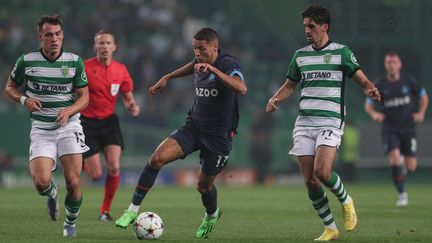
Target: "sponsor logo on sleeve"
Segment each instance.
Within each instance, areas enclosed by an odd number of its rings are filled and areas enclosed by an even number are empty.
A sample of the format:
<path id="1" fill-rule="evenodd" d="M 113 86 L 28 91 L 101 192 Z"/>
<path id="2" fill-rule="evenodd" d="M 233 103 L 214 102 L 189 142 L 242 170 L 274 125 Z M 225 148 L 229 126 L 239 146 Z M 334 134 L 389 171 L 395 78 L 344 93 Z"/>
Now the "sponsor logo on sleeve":
<path id="1" fill-rule="evenodd" d="M 209 81 L 211 81 L 215 80 L 215 75 L 213 73 L 209 75 Z"/>
<path id="2" fill-rule="evenodd" d="M 83 70 L 81 74 L 81 78 L 82 80 L 87 82 L 87 76 L 85 70 Z"/>
<path id="3" fill-rule="evenodd" d="M 118 94 L 120 86 L 120 84 L 111 84 L 111 94 L 112 96 L 116 96 Z"/>
<path id="4" fill-rule="evenodd" d="M 11 77 L 14 78 L 15 78 L 16 74 L 17 64 L 15 64 L 13 69 L 11 73 Z"/>
<path id="5" fill-rule="evenodd" d="M 351 53 L 351 59 L 352 63 L 357 64 L 355 65 L 359 65 L 357 60 L 353 53 Z"/>

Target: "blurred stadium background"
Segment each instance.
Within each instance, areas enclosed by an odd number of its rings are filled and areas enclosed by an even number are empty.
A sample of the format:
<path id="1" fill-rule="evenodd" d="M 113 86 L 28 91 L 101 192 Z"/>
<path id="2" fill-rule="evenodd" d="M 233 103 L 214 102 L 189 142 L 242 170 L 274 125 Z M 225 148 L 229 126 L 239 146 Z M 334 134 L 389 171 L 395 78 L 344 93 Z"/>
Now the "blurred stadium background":
<path id="1" fill-rule="evenodd" d="M 78 0 L 72 1 L 64 0 L 50 1 L 2 0 L 0 11 L 0 73 L 3 93 L 5 82 L 16 60 L 21 54 L 39 48 L 37 37 L 36 24 L 42 14 L 59 13 L 63 19 L 65 35 L 64 48 L 86 59 L 95 55 L 92 49 L 94 32 L 104 28 L 115 32 L 118 48 L 114 58 L 126 64 L 134 80 L 135 94 L 142 107 L 142 115 L 134 119 L 118 106 L 117 113 L 120 118 L 126 145 L 122 161 L 122 185 L 134 183 L 145 162 L 162 139 L 183 124 L 193 98 L 193 82 L 188 78 L 172 81 L 163 95 L 150 98 L 146 93 L 147 87 L 158 80 L 162 75 L 192 59 L 191 37 L 199 29 L 207 25 L 218 31 L 222 41 L 222 47 L 237 56 L 242 65 L 249 90 L 248 95 L 241 98 L 241 121 L 227 171 L 222 176 L 221 183 L 234 184 L 254 184 L 261 174 L 268 169 L 268 174 L 264 176 L 265 183 L 284 184 L 301 181 L 295 160 L 286 154 L 291 144 L 291 132 L 298 108 L 298 94 L 283 104 L 277 113 L 270 115 L 262 113 L 268 98 L 284 81 L 290 59 L 295 50 L 306 44 L 300 13 L 308 3 L 320 3 L 329 8 L 332 15 L 331 37 L 334 41 L 347 44 L 351 47 L 369 78 L 374 80 L 383 74 L 383 55 L 392 49 L 401 55 L 404 65 L 404 71 L 411 73 L 431 92 L 430 71 L 432 60 L 427 52 L 432 33 L 427 23 L 432 23 L 432 1 L 422 0 L 351 0 L 314 1 L 302 0 L 293 1 L 229 0 L 209 1 L 187 0 L 178 1 L 166 0 Z M 349 124 L 337 164 L 346 179 L 356 179 L 360 181 L 382 181 L 390 184 L 386 160 L 382 151 L 379 125 L 372 122 L 363 110 L 364 97 L 360 88 L 349 80 L 346 94 Z M 0 185 L 11 187 L 32 185 L 27 168 L 30 123 L 28 113 L 19 105 L 11 102 L 2 94 L 0 100 Z M 428 149 L 432 141 L 431 109 L 429 108 L 425 123 L 418 127 L 419 141 L 419 170 L 409 180 L 430 181 L 432 165 L 432 150 Z M 160 176 L 159 183 L 172 184 L 194 184 L 193 174 L 198 167 L 198 159 L 196 155 L 168 166 Z M 357 179 L 349 173 L 354 166 Z"/>

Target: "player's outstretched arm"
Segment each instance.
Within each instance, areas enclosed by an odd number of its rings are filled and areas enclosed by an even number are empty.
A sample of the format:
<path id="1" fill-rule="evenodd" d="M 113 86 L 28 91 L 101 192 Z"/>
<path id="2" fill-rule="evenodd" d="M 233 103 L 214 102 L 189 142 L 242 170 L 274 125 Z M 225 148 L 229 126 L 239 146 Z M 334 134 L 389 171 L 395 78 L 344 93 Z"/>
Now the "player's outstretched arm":
<path id="1" fill-rule="evenodd" d="M 294 91 L 297 84 L 297 82 L 287 79 L 285 82 L 279 89 L 269 100 L 266 107 L 266 112 L 273 112 L 277 110 L 278 109 L 277 104 L 281 101 L 286 99 L 290 96 L 291 96 Z"/>
<path id="2" fill-rule="evenodd" d="M 381 100 L 381 96 L 380 93 L 373 83 L 369 80 L 361 69 L 360 69 L 356 71 L 352 77 L 363 89 L 364 92 L 366 96 L 372 99 L 377 100 Z"/>
<path id="3" fill-rule="evenodd" d="M 60 125 L 63 126 L 67 123 L 70 117 L 81 111 L 86 108 L 89 102 L 89 98 L 88 87 L 87 86 L 80 88 L 76 88 L 75 91 L 78 97 L 72 105 L 64 109 L 60 110 L 57 116 L 56 122 Z"/>
<path id="4" fill-rule="evenodd" d="M 127 93 L 122 93 L 122 97 L 124 106 L 130 113 L 133 116 L 138 116 L 140 113 L 140 107 L 136 103 L 132 92 L 125 92 Z"/>
<path id="5" fill-rule="evenodd" d="M 6 96 L 7 96 L 12 100 L 19 103 L 21 102 L 30 112 L 36 111 L 40 111 L 42 107 L 42 105 L 40 101 L 32 98 L 26 97 L 18 91 L 18 84 L 11 80 L 11 78 L 9 77 L 6 84 L 5 92 Z"/>
<path id="6" fill-rule="evenodd" d="M 157 82 L 148 89 L 149 94 L 153 96 L 159 92 L 162 93 L 166 86 L 168 81 L 172 79 L 190 75 L 193 73 L 194 64 L 195 63 L 191 62 L 172 72 L 165 75 Z"/>
<path id="7" fill-rule="evenodd" d="M 210 64 L 206 63 L 196 63 L 194 67 L 196 71 L 201 72 L 210 72 L 217 76 L 225 85 L 237 93 L 243 96 L 246 95 L 247 91 L 247 87 L 245 83 L 240 77 L 236 76 L 231 76 L 226 74 Z"/>

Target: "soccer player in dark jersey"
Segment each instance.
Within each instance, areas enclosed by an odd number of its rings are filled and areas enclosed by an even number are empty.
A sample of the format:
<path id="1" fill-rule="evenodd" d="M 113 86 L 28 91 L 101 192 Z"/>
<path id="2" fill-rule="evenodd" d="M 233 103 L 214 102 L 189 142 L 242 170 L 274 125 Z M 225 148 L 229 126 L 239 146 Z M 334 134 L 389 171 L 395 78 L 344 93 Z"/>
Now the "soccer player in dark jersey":
<path id="1" fill-rule="evenodd" d="M 381 92 L 382 96 L 381 103 L 367 99 L 365 103 L 365 110 L 371 117 L 375 121 L 382 123 L 382 140 L 385 152 L 387 154 L 391 170 L 391 175 L 399 195 L 397 206 L 408 206 L 408 195 L 405 190 L 404 181 L 407 170 L 413 173 L 416 169 L 417 164 L 416 149 L 417 151 L 416 131 L 415 125 L 423 122 L 428 103 L 428 96 L 425 89 L 411 76 L 401 72 L 402 64 L 399 55 L 394 52 L 389 52 L 385 57 L 384 63 L 386 71 L 386 76 L 378 80 L 376 86 Z"/>
<path id="2" fill-rule="evenodd" d="M 131 202 L 130 206 L 116 222 L 117 227 L 126 228 L 136 217 L 142 201 L 147 193 L 153 185 L 160 170 L 163 166 L 171 162 L 184 157 L 200 149 L 200 159 L 201 167 L 199 172 L 197 189 L 201 194 L 202 202 L 206 210 L 205 216 L 196 233 L 196 238 L 207 238 L 221 214 L 221 210 L 217 206 L 217 192 L 214 183 L 217 174 L 224 168 L 227 163 L 232 146 L 232 140 L 237 127 L 239 118 L 238 105 L 238 95 L 246 95 L 247 89 L 239 64 L 233 57 L 219 50 L 219 41 L 216 31 L 210 28 L 203 28 L 194 35 L 192 43 L 195 59 L 184 66 L 164 76 L 155 84 L 149 88 L 149 93 L 153 95 L 163 91 L 170 79 L 194 74 L 195 92 L 194 102 L 188 114 L 186 124 L 175 131 L 159 145 L 146 165 L 140 177 Z"/>
<path id="3" fill-rule="evenodd" d="M 123 103 L 126 110 L 133 116 L 138 116 L 140 112 L 140 107 L 136 104 L 133 93 L 133 81 L 125 65 L 113 60 L 113 54 L 116 49 L 115 37 L 112 32 L 105 30 L 101 30 L 95 34 L 94 41 L 94 48 L 96 56 L 85 61 L 85 68 L 88 75 L 89 85 L 89 105 L 81 113 L 81 121 L 85 136 L 85 142 L 91 149 L 83 154 L 85 161 L 84 170 L 87 175 L 94 180 L 99 180 L 102 176 L 102 168 L 99 153 L 102 152 L 105 158 L 107 168 L 107 172 L 104 190 L 104 198 L 100 210 L 99 221 L 112 221 L 113 219 L 109 213 L 112 202 L 120 182 L 120 160 L 121 152 L 124 146 L 123 139 L 118 118 L 114 112 L 117 101 L 117 96 L 121 93 Z"/>

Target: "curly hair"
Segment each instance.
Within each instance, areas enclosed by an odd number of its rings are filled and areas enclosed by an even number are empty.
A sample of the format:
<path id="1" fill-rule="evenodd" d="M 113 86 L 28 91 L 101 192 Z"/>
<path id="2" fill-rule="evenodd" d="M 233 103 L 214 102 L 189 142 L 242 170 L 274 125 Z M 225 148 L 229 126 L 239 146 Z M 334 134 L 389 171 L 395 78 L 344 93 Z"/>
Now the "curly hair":
<path id="1" fill-rule="evenodd" d="M 308 18 L 312 19 L 314 22 L 320 25 L 324 24 L 328 24 L 328 28 L 327 32 L 331 31 L 330 30 L 330 24 L 331 22 L 330 13 L 327 8 L 324 7 L 319 5 L 309 5 L 301 14 L 301 15 L 303 19 Z"/>

